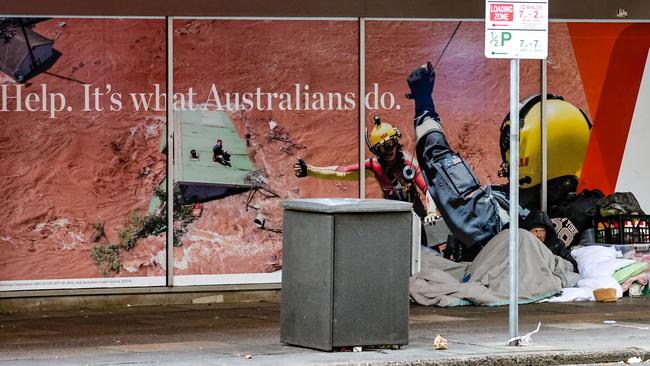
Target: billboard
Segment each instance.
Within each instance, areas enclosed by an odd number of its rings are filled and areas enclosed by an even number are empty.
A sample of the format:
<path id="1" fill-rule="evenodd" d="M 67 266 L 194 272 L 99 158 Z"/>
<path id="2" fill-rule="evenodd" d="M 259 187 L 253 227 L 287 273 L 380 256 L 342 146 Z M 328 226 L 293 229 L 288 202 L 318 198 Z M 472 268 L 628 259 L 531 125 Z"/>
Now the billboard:
<path id="1" fill-rule="evenodd" d="M 165 22 L 161 19 L 56 19 L 36 19 L 25 25 L 34 54 L 19 46 L 23 28 L 7 23 L 0 30 L 15 48 L 3 63 L 0 85 L 0 174 L 3 178 L 0 233 L 0 291 L 43 289 L 166 285 L 166 196 L 168 172 L 174 176 L 174 285 L 279 283 L 282 266 L 282 199 L 359 196 L 360 173 L 365 175 L 365 197 L 418 200 L 427 215 L 426 189 L 404 179 L 403 171 L 388 164 L 374 143 L 395 140 L 399 145 L 401 164 L 416 164 L 413 127 L 414 103 L 406 97 L 408 72 L 430 59 L 437 75 L 432 95 L 450 146 L 464 157 L 483 184 L 505 185 L 501 128 L 509 111 L 509 61 L 484 58 L 485 24 L 481 21 L 365 20 L 364 49 L 360 50 L 358 19 L 174 19 L 172 53 L 174 144 L 169 147 L 165 138 L 166 68 Z M 582 23 L 550 22 L 549 27 L 547 91 L 581 110 L 593 126 L 580 155 L 549 145 L 549 164 L 572 162 L 552 169 L 579 175 L 581 188 L 634 192 L 643 207 L 650 205 L 644 186 L 648 179 L 640 159 L 650 153 L 642 142 L 647 131 L 648 53 L 650 46 L 650 23 Z M 538 60 L 521 60 L 520 95 L 522 100 L 541 93 L 541 68 Z M 522 131 L 521 169 L 536 174 L 539 129 Z M 359 58 L 365 53 L 365 97 L 359 98 Z M 174 154 L 173 171 L 165 171 L 166 160 Z M 359 154 L 363 149 L 367 165 L 359 170 Z M 375 116 L 389 132 L 375 131 Z M 364 129 L 359 125 L 360 108 L 365 108 Z M 32 63 L 40 67 L 29 75 Z"/>
<path id="2" fill-rule="evenodd" d="M 141 286 L 165 285 L 164 272 L 158 264 L 165 259 L 164 227 L 143 229 L 143 225 L 150 220 L 147 210 L 156 186 L 165 176 L 165 156 L 159 152 L 160 135 L 165 123 L 164 111 L 135 105 L 143 93 L 153 92 L 155 85 L 165 85 L 165 21 L 150 19 L 32 19 L 24 28 L 4 17 L 2 30 L 5 48 L 1 78 L 2 108 L 0 115 L 0 169 L 2 177 L 0 240 L 0 290 L 23 290 L 67 288 Z M 21 76 L 21 63 L 35 66 Z M 24 34 L 33 49 L 33 56 L 29 54 Z"/>
<path id="3" fill-rule="evenodd" d="M 350 20 L 187 20 L 174 20 L 174 91 L 186 96 L 193 95 L 193 103 L 178 104 L 177 121 L 177 156 L 175 168 L 178 189 L 183 191 L 183 201 L 178 210 L 194 208 L 201 214 L 188 223 L 175 248 L 175 285 L 224 283 L 279 282 L 282 263 L 282 210 L 279 204 L 283 199 L 317 197 L 358 197 L 358 179 L 351 176 L 346 180 L 324 175 L 298 178 L 293 167 L 301 160 L 311 166 L 325 167 L 324 172 L 335 173 L 333 166 L 358 163 L 358 115 L 356 95 L 358 88 L 358 23 Z"/>

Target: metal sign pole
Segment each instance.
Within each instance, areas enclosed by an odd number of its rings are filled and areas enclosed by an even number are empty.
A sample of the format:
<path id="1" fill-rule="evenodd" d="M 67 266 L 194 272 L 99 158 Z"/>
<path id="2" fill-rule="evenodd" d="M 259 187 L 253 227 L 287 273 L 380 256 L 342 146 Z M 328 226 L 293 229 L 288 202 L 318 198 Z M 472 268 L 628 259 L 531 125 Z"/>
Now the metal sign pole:
<path id="1" fill-rule="evenodd" d="M 520 127 L 519 108 L 519 59 L 545 59 L 548 54 L 548 0 L 520 0 L 513 2 L 504 2 L 500 0 L 486 0 L 485 29 L 485 57 L 490 58 L 506 58 L 511 60 L 510 69 L 510 113 L 509 184 L 509 270 L 510 280 L 509 317 L 510 345 L 519 345 L 518 336 L 518 294 L 519 202 L 519 131 Z"/>
<path id="2" fill-rule="evenodd" d="M 167 137 L 167 219 L 167 241 L 166 250 L 167 256 L 166 267 L 167 269 L 166 274 L 167 286 L 173 286 L 174 254 L 173 248 L 174 210 L 173 198 L 174 188 L 174 158 L 175 160 L 173 137 L 175 128 L 173 118 L 174 114 L 173 107 L 173 18 L 168 16 L 166 20 L 167 42 L 167 85 L 166 89 L 167 99 L 166 109 Z"/>
<path id="3" fill-rule="evenodd" d="M 510 63 L 510 146 L 509 150 L 510 154 L 509 159 L 510 164 L 509 187 L 510 196 L 509 207 L 509 265 L 510 285 L 509 308 L 509 327 L 510 339 L 518 337 L 518 252 L 519 240 L 518 230 L 519 184 L 519 59 L 513 58 Z"/>
<path id="4" fill-rule="evenodd" d="M 548 175 L 548 145 L 547 138 L 548 134 L 547 127 L 546 105 L 547 95 L 547 59 L 545 58 L 541 60 L 541 88 L 542 92 L 541 107 L 541 147 L 542 155 L 541 160 L 542 176 L 541 185 L 541 210 L 547 213 L 548 191 L 547 183 Z"/>

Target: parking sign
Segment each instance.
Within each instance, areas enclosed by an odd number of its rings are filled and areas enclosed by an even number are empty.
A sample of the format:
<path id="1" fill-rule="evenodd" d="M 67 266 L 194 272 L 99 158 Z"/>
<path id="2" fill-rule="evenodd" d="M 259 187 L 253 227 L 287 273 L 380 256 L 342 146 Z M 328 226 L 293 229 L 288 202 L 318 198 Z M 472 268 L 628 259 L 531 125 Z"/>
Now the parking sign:
<path id="1" fill-rule="evenodd" d="M 548 51 L 548 0 L 520 0 L 514 1 L 492 0 L 486 0 L 485 31 L 485 57 L 493 58 L 543 59 L 547 57 Z"/>

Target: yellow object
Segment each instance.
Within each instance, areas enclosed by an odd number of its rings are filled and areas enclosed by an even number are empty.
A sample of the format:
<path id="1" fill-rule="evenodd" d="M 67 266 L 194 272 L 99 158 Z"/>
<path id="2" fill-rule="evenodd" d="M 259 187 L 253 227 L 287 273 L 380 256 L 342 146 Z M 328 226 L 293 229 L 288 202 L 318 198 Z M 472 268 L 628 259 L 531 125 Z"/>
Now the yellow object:
<path id="1" fill-rule="evenodd" d="M 613 288 L 600 288 L 593 290 L 593 292 L 594 296 L 598 302 L 615 302 L 617 299 L 616 294 L 616 290 Z"/>
<path id="2" fill-rule="evenodd" d="M 580 175 L 590 136 L 591 123 L 582 111 L 560 97 L 548 95 L 546 105 L 546 111 L 548 131 L 547 137 L 548 145 L 548 180 L 561 177 L 571 176 L 577 179 Z M 523 100 L 520 109 L 520 116 L 523 121 L 523 126 L 520 122 L 519 176 L 521 189 L 533 187 L 541 183 L 541 159 L 542 155 L 541 146 L 541 97 L 539 95 Z M 508 116 L 501 126 L 501 151 L 503 160 L 509 165 L 509 131 L 510 121 Z"/>
<path id="3" fill-rule="evenodd" d="M 369 139 L 370 139 L 370 146 L 373 147 L 390 139 L 402 137 L 398 129 L 387 123 L 383 123 L 377 118 L 375 118 L 375 123 L 373 128 L 371 131 Z"/>

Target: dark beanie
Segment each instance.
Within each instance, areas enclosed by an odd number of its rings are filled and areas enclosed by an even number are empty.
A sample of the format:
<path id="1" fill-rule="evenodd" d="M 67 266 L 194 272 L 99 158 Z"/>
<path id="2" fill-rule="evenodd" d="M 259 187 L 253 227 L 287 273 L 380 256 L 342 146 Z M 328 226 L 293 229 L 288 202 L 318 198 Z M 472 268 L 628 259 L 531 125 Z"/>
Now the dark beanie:
<path id="1" fill-rule="evenodd" d="M 525 219 L 521 225 L 522 229 L 530 230 L 534 228 L 542 227 L 547 231 L 547 235 L 554 232 L 553 225 L 549 218 L 543 211 L 539 210 L 532 210 Z"/>

